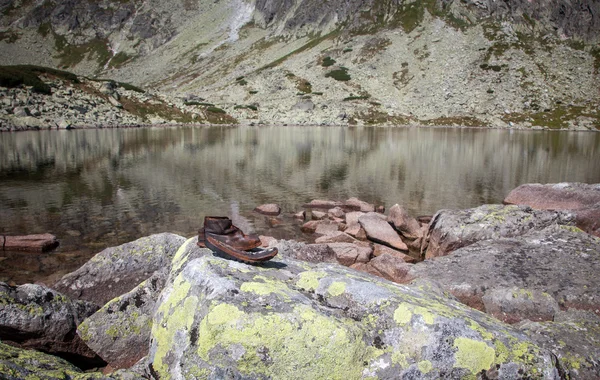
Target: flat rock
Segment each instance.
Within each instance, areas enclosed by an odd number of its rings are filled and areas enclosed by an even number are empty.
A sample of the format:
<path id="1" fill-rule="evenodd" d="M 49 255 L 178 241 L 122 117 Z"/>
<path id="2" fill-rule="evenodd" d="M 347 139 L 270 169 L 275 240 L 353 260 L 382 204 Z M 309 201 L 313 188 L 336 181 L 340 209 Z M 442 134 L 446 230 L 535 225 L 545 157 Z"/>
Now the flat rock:
<path id="1" fill-rule="evenodd" d="M 340 218 L 340 219 L 344 218 L 345 214 L 345 213 L 342 208 L 338 207 L 334 207 L 336 208 L 329 209 L 328 212 L 328 216 L 333 219 L 334 218 Z"/>
<path id="2" fill-rule="evenodd" d="M 349 212 L 344 215 L 345 221 L 348 226 L 359 224 L 359 218 L 366 213 L 358 211 L 353 211 L 355 212 Z"/>
<path id="3" fill-rule="evenodd" d="M 560 183 L 556 184 L 524 184 L 511 191 L 504 200 L 504 204 L 526 205 L 535 209 L 550 210 L 568 210 L 575 214 L 575 222 L 578 227 L 587 232 L 600 237 L 600 184 L 568 183 Z"/>
<path id="4" fill-rule="evenodd" d="M 323 221 L 318 221 L 318 223 L 316 223 L 316 227 L 314 232 L 318 234 L 325 235 L 331 234 L 335 233 L 339 231 L 339 225 L 336 223 L 332 221 L 325 220 Z"/>
<path id="5" fill-rule="evenodd" d="M 600 239 L 592 236 L 572 226 L 554 225 L 540 231 L 533 231 L 518 237 L 481 241 L 454 251 L 451 255 L 421 262 L 414 265 L 409 274 L 415 277 L 437 280 L 447 290 L 467 305 L 485 311 L 484 297 L 493 297 L 495 289 L 517 288 L 522 289 L 523 297 L 508 297 L 503 300 L 501 309 L 510 310 L 510 321 L 512 322 L 531 317 L 532 307 L 523 307 L 523 298 L 527 299 L 531 295 L 531 301 L 543 298 L 536 292 L 545 293 L 554 299 L 562 309 L 572 309 L 590 310 L 600 315 L 600 284 L 597 280 L 597 275 L 600 271 Z"/>
<path id="6" fill-rule="evenodd" d="M 279 205 L 275 204 L 264 204 L 259 206 L 258 206 L 252 211 L 254 211 L 261 214 L 271 216 L 277 216 L 281 213 L 281 209 Z"/>
<path id="7" fill-rule="evenodd" d="M 352 243 L 329 243 L 328 245 L 333 251 L 338 262 L 345 266 L 350 266 L 355 263 L 365 263 L 369 261 L 371 257 L 373 250 L 371 247 L 358 246 Z"/>
<path id="8" fill-rule="evenodd" d="M 54 285 L 55 289 L 73 298 L 86 300 L 94 303 L 99 306 L 103 306 L 106 302 L 131 290 L 148 278 L 156 271 L 168 271 L 172 258 L 182 244 L 187 240 L 183 237 L 169 233 L 163 233 L 146 237 L 115 247 L 108 248 L 97 254 L 79 269 L 65 276 Z"/>
<path id="9" fill-rule="evenodd" d="M 406 245 L 401 239 L 397 232 L 388 224 L 384 218 L 383 220 L 380 213 L 370 212 L 360 217 L 359 222 L 364 229 L 369 240 L 386 245 L 399 250 L 408 251 L 408 247 Z"/>
<path id="10" fill-rule="evenodd" d="M 339 231 L 335 231 L 335 232 L 322 236 L 316 239 L 315 242 L 320 244 L 329 243 L 353 243 L 357 240 L 351 236 L 343 232 Z"/>
<path id="11" fill-rule="evenodd" d="M 382 379 L 475 378 L 480 375 L 490 377 L 500 372 L 506 379 L 533 376 L 555 378 L 556 372 L 551 353 L 535 345 L 519 331 L 460 303 L 409 287 L 395 284 L 336 265 L 306 263 L 279 256 L 260 267 L 252 266 L 206 255 L 186 262 L 169 276 L 169 280 L 158 301 L 159 305 L 154 315 L 151 346 L 147 364 L 158 378 L 185 378 L 187 373 L 199 377 L 259 379 L 288 379 L 292 368 L 294 378 L 319 379 L 335 377 L 350 379 L 369 377 Z"/>
<path id="12" fill-rule="evenodd" d="M 322 220 L 326 218 L 327 217 L 327 213 L 315 210 L 311 212 L 311 218 L 314 220 Z"/>
<path id="13" fill-rule="evenodd" d="M 83 342 L 74 334 L 77 327 L 83 320 L 97 310 L 97 306 L 89 302 L 73 300 L 58 292 L 41 285 L 26 284 L 15 287 L 0 282 L 0 340 L 9 341 L 21 347 L 35 349 L 50 353 L 69 356 L 90 363 L 102 364 L 102 360 Z"/>
<path id="14" fill-rule="evenodd" d="M 403 252 L 380 244 L 373 244 L 373 255 L 376 257 L 380 256 L 384 254 L 389 254 L 395 257 L 400 259 L 405 262 L 410 263 L 416 263 L 417 260 L 414 257 L 410 256 Z"/>
<path id="15" fill-rule="evenodd" d="M 293 259 L 315 263 L 326 262 L 333 263 L 337 262 L 335 255 L 335 253 L 328 244 L 307 244 L 291 240 L 279 240 L 274 246 L 278 248 L 279 254 L 283 257 L 288 257 Z"/>
<path id="16" fill-rule="evenodd" d="M 344 207 L 349 210 L 364 212 L 366 213 L 375 211 L 375 206 L 371 204 L 361 200 L 355 197 L 354 197 L 347 199 L 344 203 Z"/>
<path id="17" fill-rule="evenodd" d="M 326 200 L 321 200 L 315 199 L 310 202 L 303 205 L 304 208 L 310 208 L 325 209 L 327 210 L 336 207 L 341 206 L 344 204 L 342 202 L 338 202 Z"/>
<path id="18" fill-rule="evenodd" d="M 359 266 L 352 266 L 353 268 L 376 276 L 381 277 L 393 282 L 404 284 L 411 282 L 415 278 L 409 275 L 412 264 L 408 264 L 402 259 L 388 253 L 385 253 L 372 259 L 369 262 Z"/>
<path id="19" fill-rule="evenodd" d="M 395 229 L 404 237 L 413 240 L 420 238 L 422 235 L 421 227 L 419 223 L 415 218 L 411 217 L 403 207 L 397 204 L 396 204 L 390 208 L 388 218 L 388 222 L 392 223 Z"/>
<path id="20" fill-rule="evenodd" d="M 0 236 L 0 242 L 3 250 L 12 251 L 46 252 L 54 249 L 58 247 L 59 243 L 55 236 L 51 234 L 32 234 L 34 235 L 14 236 Z"/>
<path id="21" fill-rule="evenodd" d="M 365 231 L 359 223 L 345 227 L 344 232 L 358 240 L 367 240 L 367 236 Z"/>
<path id="22" fill-rule="evenodd" d="M 555 224 L 571 224 L 574 219 L 574 215 L 564 212 L 534 210 L 526 206 L 483 205 L 479 207 L 465 210 L 440 210 L 434 217 L 430 225 L 427 238 L 426 250 L 424 255 L 425 259 L 447 255 L 457 249 L 484 240 L 519 236 L 534 230 L 540 230 Z"/>

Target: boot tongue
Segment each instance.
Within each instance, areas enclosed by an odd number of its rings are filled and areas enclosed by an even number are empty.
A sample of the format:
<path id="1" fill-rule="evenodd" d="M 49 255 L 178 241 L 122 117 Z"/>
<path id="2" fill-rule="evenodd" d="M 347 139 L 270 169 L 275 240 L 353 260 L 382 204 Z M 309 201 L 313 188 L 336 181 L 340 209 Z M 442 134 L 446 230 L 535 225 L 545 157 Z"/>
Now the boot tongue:
<path id="1" fill-rule="evenodd" d="M 227 218 L 216 218 L 214 219 L 209 219 L 205 220 L 205 228 L 207 232 L 219 234 L 227 234 L 231 232 L 232 226 L 232 221 Z"/>

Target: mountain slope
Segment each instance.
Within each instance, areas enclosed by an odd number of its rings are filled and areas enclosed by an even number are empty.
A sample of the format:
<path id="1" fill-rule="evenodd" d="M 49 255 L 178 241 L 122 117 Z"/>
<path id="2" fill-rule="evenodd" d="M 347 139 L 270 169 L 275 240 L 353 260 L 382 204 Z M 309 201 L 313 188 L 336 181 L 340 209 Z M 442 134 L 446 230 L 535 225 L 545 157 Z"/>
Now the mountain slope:
<path id="1" fill-rule="evenodd" d="M 0 3 L 2 14 L 0 41 L 1 64 L 27 63 L 42 64 L 68 69 L 81 74 L 112 78 L 155 89 L 172 97 L 180 107 L 196 96 L 218 105 L 243 123 L 336 124 L 406 124 L 522 126 L 593 129 L 600 128 L 600 79 L 597 73 L 600 65 L 600 3 L 591 0 L 563 1 L 552 0 L 536 1 L 393 1 L 371 0 L 362 1 L 262 0 L 247 3 L 241 0 L 164 2 L 160 0 L 114 1 L 21 2 L 7 1 Z"/>

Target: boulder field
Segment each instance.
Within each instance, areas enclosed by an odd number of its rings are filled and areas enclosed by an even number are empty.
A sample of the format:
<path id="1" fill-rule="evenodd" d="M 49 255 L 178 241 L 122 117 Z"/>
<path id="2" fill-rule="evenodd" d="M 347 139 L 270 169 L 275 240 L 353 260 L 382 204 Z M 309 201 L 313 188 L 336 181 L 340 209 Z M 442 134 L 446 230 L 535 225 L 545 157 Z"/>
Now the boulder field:
<path id="1" fill-rule="evenodd" d="M 398 205 L 391 208 L 387 217 L 364 203 L 313 201 L 305 214 L 328 239 L 335 240 L 344 234 L 344 240 L 312 244 L 264 239 L 270 245 L 279 247 L 280 255 L 258 267 L 216 257 L 207 249 L 196 246 L 197 237 L 188 239 L 172 234 L 155 235 L 103 251 L 79 270 L 66 276 L 51 289 L 40 285 L 0 286 L 0 374 L 16 379 L 34 375 L 46 379 L 393 379 L 592 379 L 600 377 L 600 289 L 596 280 L 600 265 L 600 238 L 575 227 L 584 206 L 562 210 L 536 210 L 534 205 L 486 205 L 467 210 L 442 210 L 431 218 L 411 218 Z M 97 354 L 106 364 L 102 372 L 82 371 L 83 364 L 74 360 L 64 347 Z M 56 341 L 63 351 L 49 349 L 39 336 Z M 365 232 L 356 238 L 345 232 L 349 228 Z M 398 240 L 408 247 L 398 251 Z M 328 209 L 319 214 L 314 208 Z"/>

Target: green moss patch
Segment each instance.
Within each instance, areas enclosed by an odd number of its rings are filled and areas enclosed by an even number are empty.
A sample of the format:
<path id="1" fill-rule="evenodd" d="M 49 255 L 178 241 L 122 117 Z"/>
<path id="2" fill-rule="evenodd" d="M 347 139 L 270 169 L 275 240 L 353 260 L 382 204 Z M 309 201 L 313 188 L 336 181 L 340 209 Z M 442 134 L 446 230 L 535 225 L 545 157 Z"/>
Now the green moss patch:
<path id="1" fill-rule="evenodd" d="M 39 93 L 50 94 L 51 92 L 50 87 L 40 79 L 39 75 L 44 75 L 70 81 L 74 83 L 79 83 L 78 77 L 72 73 L 45 67 L 29 65 L 17 65 L 13 66 L 0 66 L 0 86 L 12 88 L 22 85 L 32 86 L 34 91 Z"/>
<path id="2" fill-rule="evenodd" d="M 340 67 L 339 69 L 333 70 L 325 74 L 325 77 L 334 79 L 338 81 L 348 81 L 352 79 L 348 73 L 348 69 L 344 67 Z"/>

